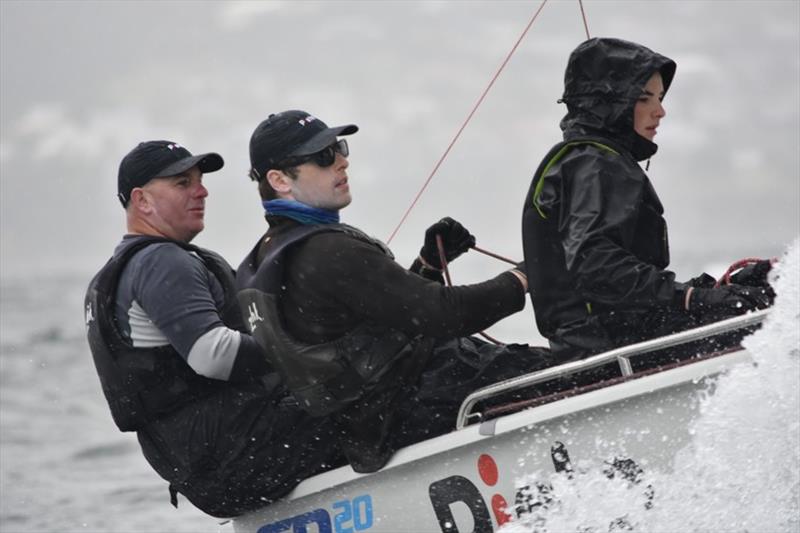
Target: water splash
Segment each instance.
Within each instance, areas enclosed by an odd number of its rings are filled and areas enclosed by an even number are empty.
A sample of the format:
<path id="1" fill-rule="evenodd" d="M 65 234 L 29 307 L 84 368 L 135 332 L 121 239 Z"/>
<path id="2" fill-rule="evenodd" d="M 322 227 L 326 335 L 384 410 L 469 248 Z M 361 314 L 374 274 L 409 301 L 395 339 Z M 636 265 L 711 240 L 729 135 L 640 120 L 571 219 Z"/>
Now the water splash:
<path id="1" fill-rule="evenodd" d="M 521 480 L 535 488 L 531 497 L 537 504 L 533 512 L 500 528 L 501 533 L 562 532 L 593 533 L 621 531 L 656 532 L 769 532 L 800 531 L 800 239 L 796 239 L 771 274 L 771 283 L 778 293 L 773 310 L 761 329 L 742 343 L 751 352 L 754 363 L 738 365 L 714 382 L 713 390 L 699 399 L 699 415 L 690 425 L 691 442 L 677 453 L 669 471 L 621 471 L 614 475 L 608 462 L 582 461 L 576 465 L 575 474 L 579 479 L 556 474 L 549 477 L 550 492 L 559 494 L 559 499 L 551 499 L 530 480 Z"/>

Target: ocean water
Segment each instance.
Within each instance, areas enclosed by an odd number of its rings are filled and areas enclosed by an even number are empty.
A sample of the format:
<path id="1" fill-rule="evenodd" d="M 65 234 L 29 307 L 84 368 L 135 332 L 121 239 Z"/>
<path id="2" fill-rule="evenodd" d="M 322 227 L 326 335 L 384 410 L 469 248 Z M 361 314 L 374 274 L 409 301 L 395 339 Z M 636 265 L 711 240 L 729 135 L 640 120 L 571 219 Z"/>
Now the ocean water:
<path id="1" fill-rule="evenodd" d="M 98 383 L 85 338 L 81 306 L 89 275 L 3 281 L 0 293 L 0 532 L 231 532 L 231 526 L 203 514 L 181 498 L 178 510 L 169 505 L 166 485 L 144 461 L 134 435 L 120 433 L 113 424 Z M 800 347 L 800 298 L 800 241 L 790 245 L 778 268 L 776 309 L 761 330 L 746 340 L 757 364 L 738 367 L 718 381 L 715 392 L 702 401 L 702 414 L 691 429 L 696 438 L 679 455 L 673 473 L 655 473 L 659 492 L 650 511 L 631 511 L 624 526 L 640 532 L 711 531 L 763 532 L 796 531 L 800 528 Z M 600 476 L 594 482 L 558 491 L 568 495 L 539 532 L 606 532 L 621 507 L 629 508 L 630 491 Z M 508 523 L 502 533 L 521 533 L 533 530 L 531 523 Z"/>
<path id="2" fill-rule="evenodd" d="M 134 434 L 119 432 L 112 421 L 95 372 L 85 337 L 82 309 L 84 293 L 90 275 L 55 277 L 3 283 L 0 289 L 0 491 L 0 530 L 4 533 L 29 532 L 204 532 L 231 531 L 230 526 L 219 526 L 219 521 L 200 512 L 182 498 L 177 510 L 169 504 L 167 486 L 144 460 Z"/>

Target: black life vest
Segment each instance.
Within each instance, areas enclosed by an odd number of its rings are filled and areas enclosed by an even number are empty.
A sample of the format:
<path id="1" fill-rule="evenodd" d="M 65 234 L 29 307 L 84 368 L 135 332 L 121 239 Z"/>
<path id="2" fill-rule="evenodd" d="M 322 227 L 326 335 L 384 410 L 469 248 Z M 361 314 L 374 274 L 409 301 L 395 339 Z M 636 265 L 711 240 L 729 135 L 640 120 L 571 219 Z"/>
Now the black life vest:
<path id="1" fill-rule="evenodd" d="M 237 269 L 238 298 L 242 315 L 250 332 L 264 350 L 270 363 L 280 374 L 286 385 L 303 409 L 313 416 L 323 416 L 342 409 L 376 387 L 397 361 L 403 358 L 426 357 L 425 350 L 420 350 L 419 343 L 402 332 L 382 326 L 363 324 L 342 337 L 326 343 L 309 345 L 295 341 L 283 326 L 278 305 L 285 261 L 285 251 L 291 246 L 318 233 L 336 231 L 345 233 L 376 246 L 391 255 L 385 246 L 357 229 L 343 224 L 298 225 L 274 236 L 267 236 L 266 244 L 260 241 Z M 265 254 L 259 262 L 259 251 Z"/>
<path id="2" fill-rule="evenodd" d="M 85 299 L 87 336 L 97 372 L 114 421 L 121 431 L 139 431 L 149 422 L 167 414 L 186 404 L 210 395 L 226 386 L 226 382 L 207 378 L 195 373 L 173 347 L 135 348 L 120 332 L 114 313 L 117 288 L 124 267 L 136 252 L 152 244 L 165 242 L 172 243 L 197 254 L 222 285 L 225 295 L 225 303 L 219 314 L 227 327 L 241 329 L 236 300 L 231 296 L 235 294 L 233 272 L 230 266 L 217 254 L 189 244 L 163 238 L 154 237 L 137 240 L 116 257 L 112 257 L 91 281 Z"/>

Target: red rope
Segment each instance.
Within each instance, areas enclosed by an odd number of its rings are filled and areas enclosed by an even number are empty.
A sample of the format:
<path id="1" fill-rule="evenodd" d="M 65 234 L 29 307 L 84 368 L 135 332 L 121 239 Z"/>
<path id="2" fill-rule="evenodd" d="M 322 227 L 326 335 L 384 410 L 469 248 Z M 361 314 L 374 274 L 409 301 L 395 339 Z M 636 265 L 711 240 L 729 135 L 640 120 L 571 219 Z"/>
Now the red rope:
<path id="1" fill-rule="evenodd" d="M 578 0 L 584 25 L 587 40 L 591 38 L 588 26 L 587 18 L 584 9 L 582 0 Z"/>
<path id="2" fill-rule="evenodd" d="M 716 282 L 714 286 L 716 288 L 722 285 L 727 285 L 731 284 L 731 276 L 743 267 L 763 261 L 763 259 L 757 258 L 744 258 L 733 263 L 726 271 Z M 777 263 L 778 259 L 776 258 L 770 258 L 769 260 L 773 265 Z"/>
<path id="3" fill-rule="evenodd" d="M 479 331 L 478 334 L 494 344 L 502 346 L 504 345 L 504 343 L 486 333 L 485 331 Z"/>
<path id="4" fill-rule="evenodd" d="M 516 266 L 518 262 L 494 253 L 476 246 L 471 247 L 476 251 L 486 255 Z"/>
<path id="5" fill-rule="evenodd" d="M 448 265 L 444 248 L 443 241 L 441 235 L 437 234 L 436 239 L 440 264 L 443 271 L 447 286 L 452 286 L 451 278 L 449 272 Z"/>
<path id="6" fill-rule="evenodd" d="M 442 237 L 437 234 L 436 239 L 440 262 L 446 282 L 446 286 L 452 286 L 452 281 L 449 272 L 448 265 L 444 248 Z M 501 345 L 505 345 L 502 342 L 492 337 L 483 331 L 477 333 L 494 344 Z"/>
<path id="7" fill-rule="evenodd" d="M 515 44 L 493 77 L 464 122 L 459 129 L 456 134 L 428 177 L 386 242 L 390 244 L 427 187 L 454 145 L 491 88 L 525 36 L 547 1 L 543 0 L 541 4 L 534 14 Z"/>

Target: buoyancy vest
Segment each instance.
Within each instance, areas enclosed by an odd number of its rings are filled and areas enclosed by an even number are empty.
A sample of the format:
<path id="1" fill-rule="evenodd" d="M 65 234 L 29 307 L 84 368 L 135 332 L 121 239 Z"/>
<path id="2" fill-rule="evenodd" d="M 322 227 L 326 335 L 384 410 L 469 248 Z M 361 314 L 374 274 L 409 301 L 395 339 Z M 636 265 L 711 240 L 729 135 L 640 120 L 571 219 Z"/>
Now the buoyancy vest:
<path id="1" fill-rule="evenodd" d="M 220 315 L 227 327 L 241 329 L 235 295 L 233 271 L 229 265 L 217 254 L 189 244 L 163 238 L 154 237 L 137 240 L 116 257 L 112 257 L 91 281 L 84 302 L 87 336 L 97 372 L 114 421 L 121 431 L 137 431 L 144 428 L 147 423 L 171 412 L 183 405 L 212 394 L 225 386 L 225 382 L 204 377 L 194 372 L 176 350 L 170 345 L 151 348 L 138 348 L 122 335 L 115 317 L 115 302 L 117 289 L 123 269 L 133 255 L 145 247 L 157 243 L 172 243 L 198 255 L 212 274 L 220 281 L 226 298 Z"/>
<path id="2" fill-rule="evenodd" d="M 279 372 L 286 386 L 304 410 L 313 416 L 322 416 L 341 410 L 374 388 L 398 359 L 424 358 L 430 350 L 420 349 L 420 343 L 402 332 L 383 326 L 365 323 L 337 339 L 321 344 L 304 344 L 293 339 L 283 325 L 278 304 L 284 272 L 285 254 L 288 248 L 318 233 L 338 231 L 378 247 L 391 256 L 385 246 L 357 229 L 343 224 L 296 226 L 260 241 L 237 269 L 238 298 L 242 315 L 250 332 L 264 350 L 270 363 Z M 264 258 L 259 260 L 260 251 Z"/>

